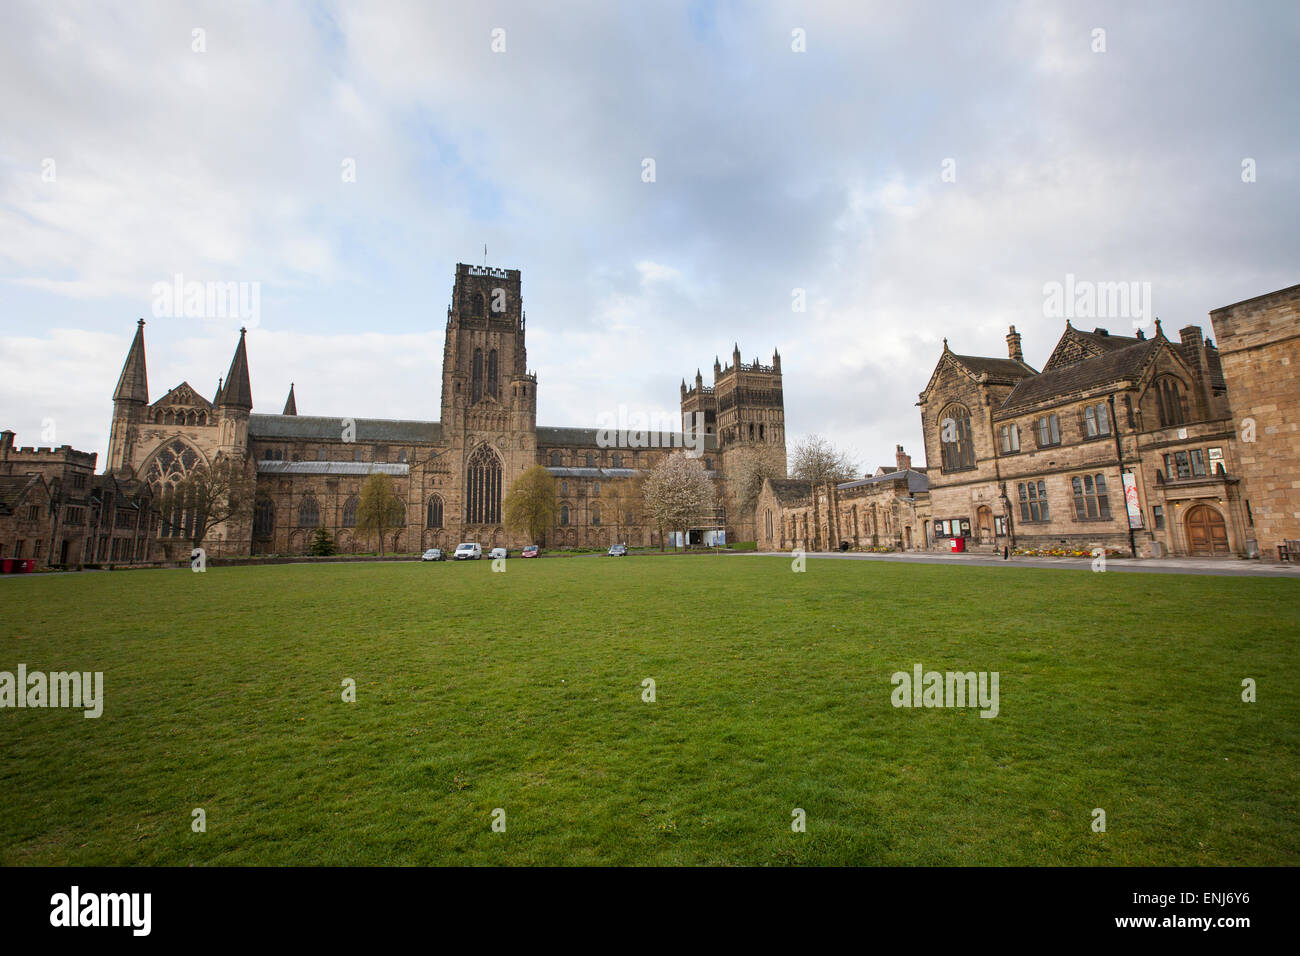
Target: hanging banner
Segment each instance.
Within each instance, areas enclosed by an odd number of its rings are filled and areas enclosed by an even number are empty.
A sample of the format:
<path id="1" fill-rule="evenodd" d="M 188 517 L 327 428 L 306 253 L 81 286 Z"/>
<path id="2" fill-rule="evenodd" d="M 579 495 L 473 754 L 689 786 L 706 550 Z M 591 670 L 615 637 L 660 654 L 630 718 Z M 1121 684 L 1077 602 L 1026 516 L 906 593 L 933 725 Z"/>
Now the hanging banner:
<path id="1" fill-rule="evenodd" d="M 1144 527 L 1136 483 L 1136 476 L 1130 472 L 1122 472 L 1122 480 L 1126 502 L 1129 525 L 1130 529 L 1140 529 Z"/>

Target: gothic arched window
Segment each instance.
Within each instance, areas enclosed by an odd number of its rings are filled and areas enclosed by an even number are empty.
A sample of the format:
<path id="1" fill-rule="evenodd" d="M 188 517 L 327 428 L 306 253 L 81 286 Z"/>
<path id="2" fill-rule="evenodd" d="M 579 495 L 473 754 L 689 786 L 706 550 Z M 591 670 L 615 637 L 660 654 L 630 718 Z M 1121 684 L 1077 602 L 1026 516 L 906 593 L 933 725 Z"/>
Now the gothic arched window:
<path id="1" fill-rule="evenodd" d="M 485 307 L 483 295 L 480 293 L 471 293 L 470 297 L 471 311 L 472 316 L 477 317 L 483 317 L 485 313 Z"/>
<path id="2" fill-rule="evenodd" d="M 946 472 L 972 468 L 976 465 L 971 432 L 970 413 L 965 406 L 958 404 L 948 405 L 941 415 L 939 421 L 942 470 Z"/>
<path id="3" fill-rule="evenodd" d="M 560 513 L 560 526 L 568 526 L 570 521 L 569 506 L 565 504 L 561 506 Z"/>
<path id="4" fill-rule="evenodd" d="M 1156 383 L 1157 410 L 1161 427 L 1175 426 L 1185 424 L 1188 419 L 1188 409 L 1186 395 L 1181 381 L 1172 376 L 1163 376 Z"/>
<path id="5" fill-rule="evenodd" d="M 165 537 L 193 537 L 197 511 L 192 494 L 177 493 L 178 487 L 195 469 L 207 465 L 202 456 L 191 446 L 178 438 L 160 448 L 155 454 L 145 471 L 145 480 L 161 503 L 163 521 L 160 534 Z"/>
<path id="6" fill-rule="evenodd" d="M 298 510 L 298 527 L 314 528 L 320 525 L 320 517 L 318 504 L 314 497 L 308 497 L 301 500 Z"/>
<path id="7" fill-rule="evenodd" d="M 561 453 L 558 451 L 552 451 L 550 457 L 550 463 L 551 467 L 561 467 Z"/>
<path id="8" fill-rule="evenodd" d="M 475 349 L 472 362 L 471 403 L 476 403 L 481 400 L 483 393 L 483 355 L 481 349 Z"/>
<path id="9" fill-rule="evenodd" d="M 494 399 L 499 399 L 498 384 L 498 355 L 497 350 L 493 349 L 488 352 L 487 369 L 487 394 Z"/>
<path id="10" fill-rule="evenodd" d="M 495 524 L 500 523 L 502 483 L 502 465 L 497 455 L 487 444 L 479 446 L 470 458 L 467 470 L 466 495 L 466 521 L 470 524 Z"/>
<path id="11" fill-rule="evenodd" d="M 356 494 L 352 494 L 346 500 L 344 504 L 342 518 L 342 526 L 346 528 L 351 528 L 356 526 L 357 522 L 357 513 L 360 502 L 359 498 Z"/>
<path id="12" fill-rule="evenodd" d="M 429 500 L 427 507 L 427 517 L 426 524 L 429 529 L 438 529 L 443 527 L 443 503 L 440 496 L 434 495 Z"/>
<path id="13" fill-rule="evenodd" d="M 259 497 L 254 508 L 254 517 L 253 532 L 256 537 L 269 537 L 273 534 L 274 526 L 274 505 L 271 499 L 267 497 Z"/>

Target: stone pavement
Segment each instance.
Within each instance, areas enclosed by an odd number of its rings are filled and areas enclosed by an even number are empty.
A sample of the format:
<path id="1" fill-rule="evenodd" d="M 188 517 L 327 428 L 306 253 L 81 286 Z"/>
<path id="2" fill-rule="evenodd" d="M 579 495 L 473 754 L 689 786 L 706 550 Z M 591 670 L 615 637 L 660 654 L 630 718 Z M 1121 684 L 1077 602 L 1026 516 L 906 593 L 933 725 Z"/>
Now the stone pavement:
<path id="1" fill-rule="evenodd" d="M 1148 573 L 1300 578 L 1300 563 L 1282 563 L 1240 559 L 1235 557 L 1215 558 L 1157 558 L 1140 559 L 1107 557 L 1105 568 L 1107 572 Z M 858 553 L 850 552 L 808 552 L 807 558 L 870 561 L 880 561 L 996 567 L 1002 566 L 1084 570 L 1091 570 L 1094 558 L 1062 558 L 1013 556 L 1007 560 L 988 554 L 955 554 L 936 552 Z M 736 552 L 737 556 L 777 557 L 792 560 L 789 552 Z"/>

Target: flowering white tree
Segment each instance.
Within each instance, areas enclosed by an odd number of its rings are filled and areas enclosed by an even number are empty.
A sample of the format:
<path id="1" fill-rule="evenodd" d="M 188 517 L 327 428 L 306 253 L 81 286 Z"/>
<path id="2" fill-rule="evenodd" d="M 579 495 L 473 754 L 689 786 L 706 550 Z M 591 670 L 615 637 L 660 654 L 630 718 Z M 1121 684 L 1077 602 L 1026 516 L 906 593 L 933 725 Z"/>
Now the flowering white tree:
<path id="1" fill-rule="evenodd" d="M 646 511 L 659 526 L 662 550 L 664 529 L 685 534 L 698 521 L 711 516 L 716 507 L 716 491 L 700 460 L 678 453 L 663 457 L 645 479 L 642 485 Z"/>

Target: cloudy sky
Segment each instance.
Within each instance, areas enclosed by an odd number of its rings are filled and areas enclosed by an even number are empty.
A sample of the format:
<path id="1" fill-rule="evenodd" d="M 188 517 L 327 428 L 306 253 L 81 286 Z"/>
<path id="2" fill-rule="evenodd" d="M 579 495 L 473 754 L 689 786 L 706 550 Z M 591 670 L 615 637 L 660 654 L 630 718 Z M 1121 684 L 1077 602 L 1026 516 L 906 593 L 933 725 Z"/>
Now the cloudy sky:
<path id="1" fill-rule="evenodd" d="M 530 364 L 539 374 L 539 423 L 592 426 L 604 410 L 675 411 L 679 382 L 740 345 L 746 363 L 782 352 L 789 437 L 821 432 L 868 466 L 890 460 L 896 442 L 922 455 L 917 402 L 947 335 L 955 352 L 1003 355 L 1008 324 L 1022 331 L 1027 361 L 1040 367 L 1065 323 L 1045 313 L 1044 285 L 1053 281 L 1146 282 L 1166 330 L 1207 322 L 1210 309 L 1300 282 L 1300 5 L 1283 3 L 916 3 L 562 2 L 85 3 L 8 0 L 0 43 L 0 418 L 21 442 L 105 451 L 114 386 L 138 317 L 145 317 L 151 399 L 184 380 L 211 396 L 237 342 L 240 318 L 155 314 L 156 282 L 257 282 L 259 306 L 248 340 L 255 410 L 279 413 L 291 380 L 302 414 L 437 419 L 443 327 L 457 261 L 522 269 Z M 1129 317 L 1075 321 L 1128 332 Z"/>

